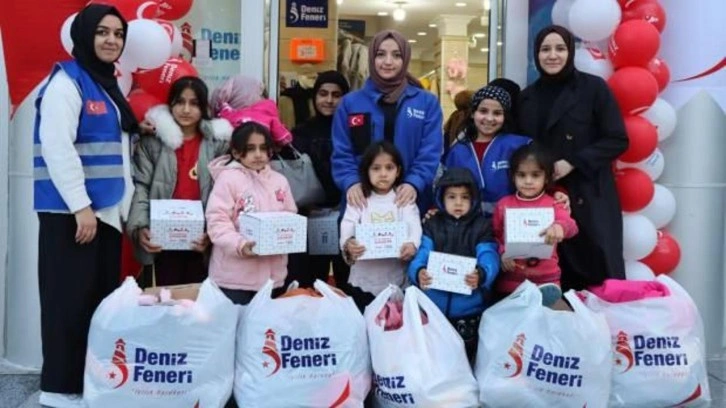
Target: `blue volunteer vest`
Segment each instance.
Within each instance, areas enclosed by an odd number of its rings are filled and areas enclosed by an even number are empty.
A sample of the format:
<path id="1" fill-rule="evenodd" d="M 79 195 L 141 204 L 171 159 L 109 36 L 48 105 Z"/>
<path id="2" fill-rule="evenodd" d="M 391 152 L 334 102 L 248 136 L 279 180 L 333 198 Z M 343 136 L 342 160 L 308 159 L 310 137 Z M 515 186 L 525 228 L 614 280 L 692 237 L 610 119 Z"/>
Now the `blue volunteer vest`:
<path id="1" fill-rule="evenodd" d="M 34 207 L 36 211 L 70 212 L 68 207 L 50 178 L 46 163 L 42 156 L 39 136 L 40 114 L 40 107 L 43 96 L 49 82 L 58 71 L 62 70 L 76 83 L 82 100 L 82 106 L 76 138 L 74 145 L 80 158 L 85 176 L 85 186 L 93 211 L 113 206 L 120 202 L 123 197 L 125 185 L 123 168 L 122 133 L 116 108 L 111 99 L 86 71 L 74 60 L 55 64 L 47 83 L 40 91 L 35 103 L 36 113 L 34 132 Z"/>

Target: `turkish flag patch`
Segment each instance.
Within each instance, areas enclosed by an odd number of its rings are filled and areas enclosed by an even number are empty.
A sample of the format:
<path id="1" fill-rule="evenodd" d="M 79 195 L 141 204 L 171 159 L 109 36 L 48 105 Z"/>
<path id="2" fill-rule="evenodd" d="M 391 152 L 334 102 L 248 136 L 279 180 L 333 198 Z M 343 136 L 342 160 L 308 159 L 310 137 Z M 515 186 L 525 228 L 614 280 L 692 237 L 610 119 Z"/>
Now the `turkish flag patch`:
<path id="1" fill-rule="evenodd" d="M 85 105 L 85 110 L 86 114 L 93 115 L 103 115 L 107 113 L 107 109 L 105 101 L 94 101 L 88 100 Z"/>
<path id="2" fill-rule="evenodd" d="M 348 120 L 349 127 L 359 127 L 364 125 L 365 123 L 365 115 L 363 114 L 351 114 L 353 115 L 349 115 Z"/>

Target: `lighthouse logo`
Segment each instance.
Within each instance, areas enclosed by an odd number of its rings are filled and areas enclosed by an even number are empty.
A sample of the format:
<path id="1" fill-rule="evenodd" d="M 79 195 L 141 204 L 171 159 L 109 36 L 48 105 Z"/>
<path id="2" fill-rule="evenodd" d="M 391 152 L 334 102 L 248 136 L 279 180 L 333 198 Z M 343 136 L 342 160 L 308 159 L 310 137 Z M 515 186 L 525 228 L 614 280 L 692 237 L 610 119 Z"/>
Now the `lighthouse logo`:
<path id="1" fill-rule="evenodd" d="M 127 382 L 129 375 L 125 348 L 126 344 L 123 339 L 119 338 L 115 343 L 115 348 L 111 362 L 111 365 L 107 371 L 106 376 L 107 379 L 114 389 L 120 388 L 122 386 Z"/>
<path id="2" fill-rule="evenodd" d="M 622 373 L 629 371 L 632 367 L 634 363 L 634 357 L 632 349 L 629 342 L 628 334 L 621 330 L 617 335 L 615 349 L 615 366 L 623 369 Z"/>
<path id="3" fill-rule="evenodd" d="M 267 376 L 271 376 L 278 372 L 281 366 L 281 358 L 279 353 L 277 349 L 276 338 L 276 333 L 272 329 L 268 329 L 265 333 L 266 337 L 262 350 L 262 352 L 266 357 L 262 364 L 264 369 L 273 369 Z"/>
<path id="4" fill-rule="evenodd" d="M 507 373 L 511 373 L 506 377 L 511 378 L 518 377 L 521 373 L 523 368 L 524 345 L 526 338 L 525 333 L 520 333 L 517 337 L 508 351 L 509 358 L 511 356 L 511 361 L 507 360 L 504 364 L 504 368 Z"/>

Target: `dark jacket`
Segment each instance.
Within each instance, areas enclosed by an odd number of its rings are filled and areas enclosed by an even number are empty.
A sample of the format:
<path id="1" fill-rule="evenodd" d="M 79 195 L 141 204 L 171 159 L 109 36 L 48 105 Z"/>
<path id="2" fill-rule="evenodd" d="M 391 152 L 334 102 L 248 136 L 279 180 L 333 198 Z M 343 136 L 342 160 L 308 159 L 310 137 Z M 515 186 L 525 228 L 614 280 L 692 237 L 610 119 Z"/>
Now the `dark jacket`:
<path id="1" fill-rule="evenodd" d="M 293 146 L 301 152 L 309 155 L 312 161 L 315 172 L 325 192 L 325 201 L 317 204 L 322 207 L 330 208 L 335 207 L 340 203 L 341 197 L 341 192 L 333 181 L 331 165 L 331 158 L 333 149 L 332 142 L 332 117 L 325 117 L 317 115 L 293 129 Z"/>
<path id="2" fill-rule="evenodd" d="M 463 317 L 481 313 L 488 306 L 489 294 L 493 283 L 499 271 L 499 258 L 490 220 L 484 217 L 480 209 L 478 187 L 470 171 L 464 168 L 453 168 L 446 171 L 437 184 L 436 197 L 439 212 L 423 224 L 423 234 L 421 244 L 416 255 L 409 265 L 408 272 L 409 280 L 418 286 L 418 272 L 427 266 L 430 252 L 433 251 L 469 257 L 475 257 L 477 261 L 477 269 L 480 274 L 480 284 L 478 289 L 473 291 L 470 296 L 431 289 L 424 291 L 448 318 Z M 443 202 L 443 194 L 447 186 L 459 186 L 468 185 L 472 195 L 472 201 L 469 213 L 457 219 L 448 214 L 445 210 Z"/>
<path id="3" fill-rule="evenodd" d="M 564 159 L 574 166 L 574 170 L 566 177 L 557 182 L 567 190 L 571 201 L 572 215 L 581 230 L 574 238 L 565 241 L 558 247 L 564 289 L 601 283 L 606 278 L 624 279 L 622 215 L 611 166 L 612 162 L 628 148 L 628 141 L 622 117 L 616 102 L 605 82 L 599 77 L 575 71 L 572 78 L 563 84 L 563 89 L 556 101 L 543 101 L 540 79 L 521 93 L 518 121 L 521 133 L 531 137 L 551 150 L 556 160 Z M 552 107 L 544 129 L 538 126 L 538 107 L 550 102 Z"/>

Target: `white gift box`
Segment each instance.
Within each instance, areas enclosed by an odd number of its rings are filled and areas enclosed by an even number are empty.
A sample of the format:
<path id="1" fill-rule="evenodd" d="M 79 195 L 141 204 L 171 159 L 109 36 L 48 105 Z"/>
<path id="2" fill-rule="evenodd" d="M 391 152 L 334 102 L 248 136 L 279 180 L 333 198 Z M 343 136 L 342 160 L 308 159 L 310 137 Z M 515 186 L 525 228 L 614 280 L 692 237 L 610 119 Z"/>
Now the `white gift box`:
<path id="1" fill-rule="evenodd" d="M 546 259 L 551 258 L 554 249 L 553 245 L 545 244 L 545 237 L 539 235 L 554 222 L 554 208 L 550 207 L 542 207 L 540 208 L 509 208 L 505 209 L 505 250 L 504 257 L 518 259 L 533 258 Z"/>
<path id="2" fill-rule="evenodd" d="M 427 266 L 427 272 L 432 278 L 432 283 L 428 288 L 467 295 L 471 295 L 472 291 L 471 287 L 465 283 L 465 277 L 473 272 L 476 267 L 476 258 L 455 255 L 432 251 L 429 255 Z"/>
<path id="3" fill-rule="evenodd" d="M 152 243 L 161 247 L 165 250 L 192 250 L 192 242 L 198 239 L 203 235 L 205 228 L 205 219 L 201 201 L 191 200 L 150 200 L 150 230 Z"/>
<path id="4" fill-rule="evenodd" d="M 408 237 L 408 231 L 407 224 L 403 222 L 386 222 L 382 223 L 365 223 L 356 225 L 355 238 L 359 244 L 366 248 L 364 254 L 359 258 L 360 260 L 375 259 L 399 258 L 401 247 Z"/>
<path id="5" fill-rule="evenodd" d="M 327 209 L 311 213 L 308 218 L 308 253 L 311 255 L 335 255 L 339 253 L 339 229 L 338 225 L 339 211 Z"/>
<path id="6" fill-rule="evenodd" d="M 306 252 L 307 222 L 306 217 L 288 212 L 258 212 L 256 213 L 241 213 L 238 217 L 240 232 L 247 239 L 256 243 L 252 250 L 256 255 L 273 255 Z"/>

